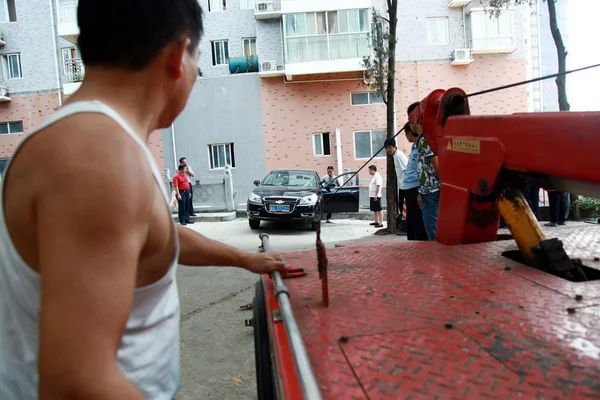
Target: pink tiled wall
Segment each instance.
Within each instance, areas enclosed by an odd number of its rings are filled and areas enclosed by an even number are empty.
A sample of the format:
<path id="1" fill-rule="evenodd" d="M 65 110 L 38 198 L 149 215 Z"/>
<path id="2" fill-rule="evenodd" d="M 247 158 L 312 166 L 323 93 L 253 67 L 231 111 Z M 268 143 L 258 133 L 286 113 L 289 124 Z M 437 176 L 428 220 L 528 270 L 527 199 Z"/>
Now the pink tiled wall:
<path id="1" fill-rule="evenodd" d="M 43 94 L 13 97 L 10 102 L 0 103 L 0 122 L 23 121 L 23 134 L 0 135 L 0 158 L 10 158 L 15 148 L 22 139 L 26 135 L 36 128 L 43 119 L 58 108 L 58 94 L 53 94 Z"/>
<path id="2" fill-rule="evenodd" d="M 58 94 L 41 94 L 25 96 L 12 97 L 10 102 L 0 103 L 0 122 L 6 122 L 22 120 L 24 133 L 20 134 L 0 135 L 0 158 L 10 158 L 16 147 L 26 135 L 33 131 L 44 119 L 58 108 Z M 162 139 L 160 129 L 151 134 L 148 145 L 160 169 L 164 167 L 164 156 L 162 146 Z"/>
<path id="3" fill-rule="evenodd" d="M 322 82 L 308 83 L 285 83 L 280 79 L 261 79 L 261 94 L 266 153 L 266 165 L 268 170 L 278 168 L 304 168 L 317 170 L 321 175 L 325 174 L 327 165 L 333 165 L 337 170 L 337 154 L 334 135 L 335 129 L 340 129 L 342 139 L 343 167 L 356 170 L 367 160 L 355 160 L 353 132 L 360 130 L 386 130 L 386 110 L 384 105 L 351 106 L 350 93 L 369 91 L 361 81 Z M 522 80 L 526 77 L 525 60 L 478 60 L 466 67 L 452 66 L 448 63 L 414 63 L 398 64 L 396 99 L 398 129 L 406 122 L 406 107 L 411 103 L 426 97 L 433 89 L 459 87 L 469 93 Z M 526 87 L 522 86 L 511 89 L 473 98 L 470 103 L 472 114 L 503 114 L 527 111 Z M 313 150 L 312 133 L 331 132 L 331 156 L 315 156 Z M 408 154 L 410 145 L 403 139 L 398 141 L 398 147 Z M 385 158 L 378 158 L 373 161 L 385 173 Z M 367 172 L 361 173 L 362 182 L 368 178 Z"/>

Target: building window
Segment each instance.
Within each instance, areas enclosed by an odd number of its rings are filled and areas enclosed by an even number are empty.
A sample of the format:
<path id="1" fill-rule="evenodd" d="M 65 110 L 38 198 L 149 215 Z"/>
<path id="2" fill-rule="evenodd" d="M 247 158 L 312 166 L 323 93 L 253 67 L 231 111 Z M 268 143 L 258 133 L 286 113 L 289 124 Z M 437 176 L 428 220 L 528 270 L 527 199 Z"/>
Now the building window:
<path id="1" fill-rule="evenodd" d="M 256 38 L 244 38 L 243 40 L 242 38 L 243 50 L 243 55 L 246 56 L 256 56 L 257 54 L 256 42 Z"/>
<path id="2" fill-rule="evenodd" d="M 370 24 L 370 14 L 368 9 L 353 9 L 347 10 L 288 14 L 284 16 L 284 38 L 286 58 L 287 63 L 358 58 L 362 58 L 370 55 L 370 49 L 369 34 L 371 29 Z"/>
<path id="3" fill-rule="evenodd" d="M 16 22 L 17 20 L 16 15 L 15 0 L 0 0 L 0 23 L 11 22 Z"/>
<path id="4" fill-rule="evenodd" d="M 378 150 L 377 158 L 382 158 L 386 156 L 386 152 L 381 150 L 387 137 L 387 131 L 358 131 L 354 133 L 355 159 L 370 159 Z"/>
<path id="5" fill-rule="evenodd" d="M 515 50 L 513 30 L 513 11 L 502 11 L 498 18 L 490 15 L 483 11 L 474 11 L 470 13 L 471 46 L 474 52 L 511 52 Z"/>
<path id="6" fill-rule="evenodd" d="M 2 64 L 4 76 L 6 80 L 13 79 L 19 79 L 23 77 L 22 71 L 21 58 L 21 54 L 15 53 L 17 54 L 12 54 L 2 55 Z"/>
<path id="7" fill-rule="evenodd" d="M 240 0 L 240 9 L 254 9 L 255 4 L 255 0 Z"/>
<path id="8" fill-rule="evenodd" d="M 367 92 L 363 93 L 351 93 L 351 105 L 365 105 L 380 104 L 384 103 L 383 98 L 378 94 L 374 92 Z"/>
<path id="9" fill-rule="evenodd" d="M 226 0 L 209 0 L 208 4 L 209 12 L 220 11 L 225 11 L 226 9 Z"/>
<path id="10" fill-rule="evenodd" d="M 449 23 L 447 17 L 441 17 L 439 18 L 427 18 L 427 39 L 429 45 L 449 45 Z"/>
<path id="11" fill-rule="evenodd" d="M 229 58 L 228 41 L 226 40 L 221 40 L 217 41 L 211 41 L 212 61 L 212 65 L 216 66 L 219 65 L 223 65 L 228 63 Z"/>
<path id="12" fill-rule="evenodd" d="M 9 161 L 9 159 L 0 159 L 0 178 L 3 178 L 4 172 L 6 169 L 8 165 Z"/>
<path id="13" fill-rule="evenodd" d="M 70 67 L 72 63 L 71 59 L 72 60 L 76 59 L 76 51 L 75 47 L 70 47 L 72 48 L 63 48 L 62 50 L 63 64 L 64 73 L 65 75 L 69 74 L 69 73 L 71 69 Z"/>
<path id="14" fill-rule="evenodd" d="M 0 123 L 0 134 L 14 134 L 23 133 L 23 125 L 22 121 L 16 121 L 12 122 L 6 122 Z"/>
<path id="15" fill-rule="evenodd" d="M 313 135 L 313 144 L 314 154 L 317 156 L 327 156 L 331 155 L 330 134 L 328 133 L 317 133 Z"/>
<path id="16" fill-rule="evenodd" d="M 209 149 L 210 169 L 224 169 L 228 165 L 235 169 L 234 144 L 232 143 L 228 143 L 224 144 L 217 144 L 209 145 Z"/>

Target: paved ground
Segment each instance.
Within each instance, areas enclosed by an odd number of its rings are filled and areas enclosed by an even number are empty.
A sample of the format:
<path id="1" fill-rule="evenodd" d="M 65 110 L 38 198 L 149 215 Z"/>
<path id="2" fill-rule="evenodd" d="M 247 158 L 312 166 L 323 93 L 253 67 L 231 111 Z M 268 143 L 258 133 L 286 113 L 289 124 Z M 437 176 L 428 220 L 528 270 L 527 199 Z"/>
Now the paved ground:
<path id="1" fill-rule="evenodd" d="M 235 268 L 195 268 L 179 267 L 178 277 L 182 308 L 181 335 L 182 339 L 181 354 L 182 364 L 181 388 L 175 399 L 179 400 L 218 399 L 255 399 L 254 348 L 252 328 L 244 327 L 244 320 L 252 317 L 252 311 L 240 311 L 239 307 L 252 301 L 257 276 Z M 260 231 L 251 231 L 245 218 L 227 222 L 208 222 L 198 223 L 188 226 L 214 239 L 250 251 L 256 251 L 260 243 L 259 232 L 269 233 L 272 246 L 278 251 L 287 252 L 315 248 L 316 235 L 306 227 L 298 226 L 265 225 Z M 329 248 L 336 243 L 356 240 L 368 236 L 373 237 L 375 229 L 368 225 L 370 221 L 336 220 L 334 224 L 322 224 L 322 238 Z"/>

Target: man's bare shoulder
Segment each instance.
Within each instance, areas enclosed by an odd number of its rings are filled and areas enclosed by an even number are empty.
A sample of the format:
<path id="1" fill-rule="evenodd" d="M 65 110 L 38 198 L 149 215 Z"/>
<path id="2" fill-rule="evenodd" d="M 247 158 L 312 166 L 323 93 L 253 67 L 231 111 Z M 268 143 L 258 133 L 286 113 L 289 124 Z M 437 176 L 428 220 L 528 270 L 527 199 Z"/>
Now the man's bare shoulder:
<path id="1" fill-rule="evenodd" d="M 100 114 L 85 113 L 68 117 L 40 131 L 26 143 L 16 156 L 6 183 L 11 186 L 10 179 L 14 177 L 16 182 L 27 179 L 33 185 L 36 192 L 46 194 L 50 191 L 60 191 L 66 194 L 86 197 L 93 196 L 122 196 L 126 193 L 133 198 L 140 196 L 148 196 L 154 185 L 147 158 L 140 146 L 119 124 L 110 118 Z"/>

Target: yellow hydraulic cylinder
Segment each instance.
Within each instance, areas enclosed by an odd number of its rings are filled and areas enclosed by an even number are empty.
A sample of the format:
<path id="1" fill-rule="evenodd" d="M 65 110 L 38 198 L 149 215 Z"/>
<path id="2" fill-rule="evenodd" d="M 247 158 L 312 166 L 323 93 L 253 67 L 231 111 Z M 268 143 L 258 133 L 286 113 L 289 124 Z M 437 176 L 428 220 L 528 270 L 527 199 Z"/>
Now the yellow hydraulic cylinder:
<path id="1" fill-rule="evenodd" d="M 521 253 L 527 261 L 533 262 L 535 257 L 532 251 L 532 247 L 536 246 L 546 239 L 539 223 L 520 190 L 510 189 L 501 194 L 498 202 L 498 206 L 504 220 L 511 232 L 514 239 L 518 246 Z"/>

